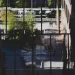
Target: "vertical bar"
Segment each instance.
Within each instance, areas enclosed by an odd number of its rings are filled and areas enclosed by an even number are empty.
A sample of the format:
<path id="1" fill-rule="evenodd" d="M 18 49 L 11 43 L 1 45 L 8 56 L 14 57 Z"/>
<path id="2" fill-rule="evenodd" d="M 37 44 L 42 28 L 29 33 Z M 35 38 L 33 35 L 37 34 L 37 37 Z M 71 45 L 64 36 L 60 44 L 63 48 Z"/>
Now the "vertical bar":
<path id="1" fill-rule="evenodd" d="M 60 35 L 60 17 L 59 14 L 60 16 L 59 11 L 59 0 L 58 1 L 58 20 L 59 32 Z"/>
<path id="2" fill-rule="evenodd" d="M 56 11 L 58 11 L 57 15 L 58 13 L 58 18 L 57 23 L 58 21 L 57 25 L 58 24 L 59 33 L 60 35 L 60 22 L 59 11 L 59 0 L 57 0 L 57 6 L 58 10 Z"/>
<path id="3" fill-rule="evenodd" d="M 68 36 L 68 70 L 69 68 L 69 54 L 70 56 L 69 51 L 69 33 Z"/>
<path id="4" fill-rule="evenodd" d="M 7 0 L 6 1 L 6 5 L 5 3 L 6 7 L 6 22 L 5 33 L 5 38 L 6 40 L 7 30 Z"/>
<path id="5" fill-rule="evenodd" d="M 32 37 L 32 75 L 34 75 L 34 45 L 35 47 L 34 35 L 33 30 L 34 32 L 33 27 L 32 25 L 32 35 L 31 33 Z M 33 0 L 30 1 L 32 1 L 32 5 L 33 5 Z M 32 7 L 31 8 L 31 13 L 32 11 Z"/>
<path id="6" fill-rule="evenodd" d="M 9 1 L 6 0 L 6 35 L 7 33 L 7 2 Z"/>
<path id="7" fill-rule="evenodd" d="M 41 6 L 41 35 L 42 33 L 42 4 Z"/>
<path id="8" fill-rule="evenodd" d="M 14 75 L 16 75 L 16 49 L 14 49 Z M 16 0 L 12 3 L 14 3 L 14 8 L 16 5 L 16 1 L 15 3 Z M 13 39 L 14 37 L 15 33 L 14 35 L 14 29 L 13 32 Z M 14 40 L 13 40 L 13 42 L 18 42 Z"/>
<path id="9" fill-rule="evenodd" d="M 31 10 L 33 7 L 33 0 L 31 0 Z"/>
<path id="10" fill-rule="evenodd" d="M 16 75 L 16 50 L 15 48 L 14 55 L 14 75 Z"/>
<path id="11" fill-rule="evenodd" d="M 22 0 L 22 8 L 23 8 L 23 26 L 25 24 L 25 4 L 26 3 L 25 0 Z M 24 27 L 23 29 L 25 29 Z M 25 27 L 25 26 L 24 26 Z"/>
<path id="12" fill-rule="evenodd" d="M 65 71 L 65 64 L 64 60 L 65 62 L 64 56 L 65 52 L 64 51 L 66 50 L 65 47 L 65 33 L 64 35 L 63 44 L 63 52 L 62 50 L 63 54 L 62 52 L 63 56 L 63 75 L 64 75 Z"/>
<path id="13" fill-rule="evenodd" d="M 66 35 L 68 34 L 64 34 L 64 38 L 63 47 L 64 47 L 63 52 L 63 75 L 66 74 L 67 70 L 67 54 L 66 41 Z"/>
<path id="14" fill-rule="evenodd" d="M 34 60 L 33 62 L 34 58 L 34 38 L 33 40 L 34 35 L 32 33 L 32 75 L 34 75 L 34 66 L 33 68 L 34 62 L 33 64 Z"/>
<path id="15" fill-rule="evenodd" d="M 36 0 L 35 1 L 34 8 L 36 8 Z"/>
<path id="16" fill-rule="evenodd" d="M 1 32 L 0 34 L 0 58 L 1 56 Z M 2 60 L 0 60 L 0 64 L 3 65 Z M 2 68 L 0 68 L 0 74 L 2 72 Z"/>
<path id="17" fill-rule="evenodd" d="M 45 1 L 45 8 L 46 6 L 46 0 Z"/>
<path id="18" fill-rule="evenodd" d="M 32 35 L 31 33 L 32 37 L 32 75 L 34 75 L 34 66 L 33 68 L 34 62 L 34 40 L 33 36 L 34 38 L 33 29 L 33 25 L 32 27 Z M 33 4 L 33 0 L 31 0 L 31 14 L 32 12 Z"/>
<path id="19" fill-rule="evenodd" d="M 51 72 L 52 68 L 51 57 L 51 34 L 50 36 L 50 75 L 52 75 L 52 70 Z"/>
<path id="20" fill-rule="evenodd" d="M 23 23 L 26 24 L 24 23 L 25 19 L 25 8 L 23 6 Z"/>

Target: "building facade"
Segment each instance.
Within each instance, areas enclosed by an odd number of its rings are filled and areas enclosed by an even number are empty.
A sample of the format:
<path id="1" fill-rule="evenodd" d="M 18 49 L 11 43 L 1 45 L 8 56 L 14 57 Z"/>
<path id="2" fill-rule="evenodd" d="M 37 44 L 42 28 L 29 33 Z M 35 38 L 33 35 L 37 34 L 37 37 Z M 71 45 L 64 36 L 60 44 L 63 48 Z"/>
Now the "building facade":
<path id="1" fill-rule="evenodd" d="M 75 55 L 75 7 L 74 9 L 75 4 L 75 0 L 70 0 L 72 1 L 68 1 L 72 4 L 71 8 L 72 6 L 71 14 L 70 23 L 70 27 L 71 39 L 72 48 L 71 51 L 71 56 L 72 60 L 74 63 L 74 69 L 75 67 L 75 57 L 74 59 Z"/>
<path id="2" fill-rule="evenodd" d="M 71 60 L 70 59 L 70 55 L 69 57 L 70 53 L 69 55 L 71 46 L 71 41 L 70 28 L 69 29 L 70 25 L 70 20 L 72 12 L 72 7 L 71 0 L 61 0 L 61 7 L 63 10 L 61 12 L 61 21 L 62 19 L 60 26 L 61 24 L 64 28 L 65 29 L 65 33 L 68 33 L 69 34 L 64 37 L 66 37 L 65 40 L 66 47 L 67 53 L 67 59 Z M 69 39 L 69 40 L 68 41 L 68 39 Z"/>
<path id="3" fill-rule="evenodd" d="M 71 13 L 72 7 L 71 0 L 61 0 L 61 8 L 65 9 L 63 10 L 65 11 L 62 11 L 61 15 L 62 15 L 61 19 L 62 17 L 65 23 L 66 28 L 65 26 L 66 29 L 66 32 L 69 33 L 70 33 L 69 26 Z M 64 15 L 63 16 L 63 14 L 64 14 Z"/>

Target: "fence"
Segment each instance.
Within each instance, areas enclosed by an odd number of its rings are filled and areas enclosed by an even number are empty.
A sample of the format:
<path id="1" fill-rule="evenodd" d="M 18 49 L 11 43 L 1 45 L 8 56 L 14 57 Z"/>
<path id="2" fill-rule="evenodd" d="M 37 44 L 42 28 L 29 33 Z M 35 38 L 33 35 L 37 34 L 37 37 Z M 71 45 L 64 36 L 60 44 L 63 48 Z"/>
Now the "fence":
<path id="1" fill-rule="evenodd" d="M 5 38 L 3 39 L 1 39 L 1 47 L 3 52 L 4 50 L 5 56 L 5 65 L 4 63 L 6 72 L 7 75 L 9 74 L 16 75 L 22 75 L 20 74 L 25 75 L 25 74 L 28 75 L 33 75 L 31 74 L 38 75 L 44 74 L 50 75 L 48 74 L 54 75 L 55 73 L 62 75 L 63 73 L 67 73 L 67 70 L 69 73 L 69 70 L 73 68 L 73 65 L 71 65 L 71 53 L 70 48 L 69 37 L 70 33 L 64 33 L 66 32 L 61 33 L 60 26 L 60 16 L 59 18 L 58 33 L 46 33 L 46 34 L 42 32 L 42 25 L 43 21 L 50 22 L 50 19 L 46 20 L 47 19 L 42 19 L 42 14 L 41 14 L 40 19 L 37 20 L 40 21 L 41 25 L 41 31 L 37 31 L 35 32 L 32 26 L 32 30 L 30 31 L 27 30 L 25 26 L 22 30 L 19 30 L 17 32 L 17 28 L 15 32 L 15 29 L 9 32 L 7 28 L 8 24 L 8 15 L 7 10 L 8 12 L 7 7 L 8 9 L 7 5 L 7 1 L 6 3 L 6 15 L 5 19 L 6 27 L 5 29 L 6 31 L 5 35 L 4 33 L 1 33 L 1 36 L 5 36 Z M 25 22 L 25 14 L 23 14 L 23 25 Z M 51 21 L 55 21 L 57 20 L 52 18 Z M 37 48 L 36 47 L 37 45 L 41 46 Z M 25 9 L 23 6 L 23 13 Z M 41 12 L 42 12 L 42 7 L 39 8 L 41 8 Z M 25 3 L 21 4 L 24 5 L 24 4 Z M 24 31 L 25 29 L 25 33 Z"/>

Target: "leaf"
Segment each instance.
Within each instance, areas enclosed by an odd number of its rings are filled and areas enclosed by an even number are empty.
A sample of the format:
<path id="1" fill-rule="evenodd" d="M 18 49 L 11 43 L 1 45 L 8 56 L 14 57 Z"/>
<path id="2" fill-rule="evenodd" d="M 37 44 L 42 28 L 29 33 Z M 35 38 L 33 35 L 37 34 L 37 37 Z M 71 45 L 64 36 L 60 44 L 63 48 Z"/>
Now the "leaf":
<path id="1" fill-rule="evenodd" d="M 6 11 L 4 9 L 3 12 L 2 10 L 0 14 L 1 16 L 1 20 L 3 20 L 3 25 L 6 25 L 6 17 L 7 17 L 7 21 L 8 29 L 9 30 L 15 27 L 16 21 L 17 21 L 15 15 L 14 17 L 15 14 L 11 11 L 7 11 L 7 16 L 6 15 Z"/>
<path id="2" fill-rule="evenodd" d="M 52 0 L 47 0 L 48 2 L 48 6 L 50 6 L 52 2 Z"/>

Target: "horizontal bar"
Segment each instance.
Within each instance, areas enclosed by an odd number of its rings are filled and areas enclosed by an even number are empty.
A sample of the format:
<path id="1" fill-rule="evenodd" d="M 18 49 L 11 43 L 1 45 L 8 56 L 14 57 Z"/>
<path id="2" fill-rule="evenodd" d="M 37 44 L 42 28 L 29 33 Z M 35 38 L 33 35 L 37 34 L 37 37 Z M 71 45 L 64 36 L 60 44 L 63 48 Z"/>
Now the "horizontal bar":
<path id="1" fill-rule="evenodd" d="M 41 33 L 43 34 L 35 34 L 38 35 L 70 35 L 70 33 L 51 33 L 45 34 Z M 30 35 L 36 35 L 33 33 L 31 34 L 27 34 Z M 1 35 L 10 35 L 8 34 L 0 34 Z M 15 34 L 12 33 L 12 35 L 15 35 Z M 21 34 L 16 34 L 16 35 L 20 35 Z M 25 35 L 24 33 L 23 35 Z"/>

